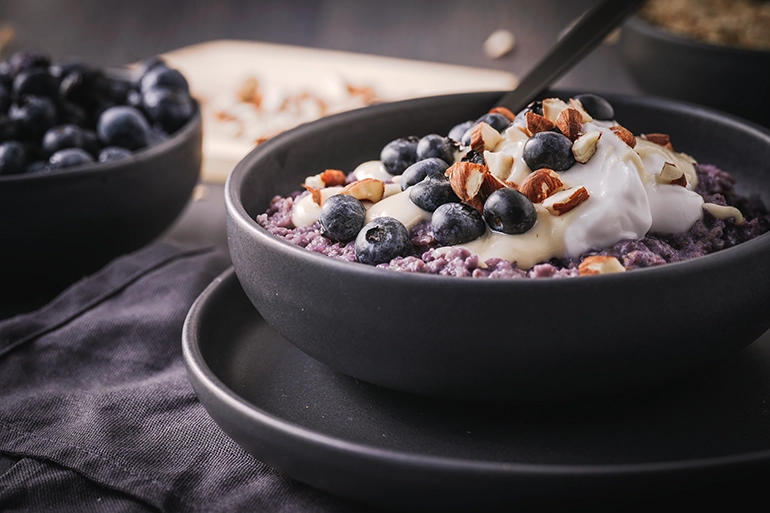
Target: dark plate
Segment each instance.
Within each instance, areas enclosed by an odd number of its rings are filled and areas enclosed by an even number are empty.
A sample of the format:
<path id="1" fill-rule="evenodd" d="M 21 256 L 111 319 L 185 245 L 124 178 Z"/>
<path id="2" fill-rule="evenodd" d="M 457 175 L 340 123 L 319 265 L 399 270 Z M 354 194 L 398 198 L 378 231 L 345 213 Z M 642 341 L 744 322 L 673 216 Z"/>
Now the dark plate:
<path id="1" fill-rule="evenodd" d="M 125 160 L 84 166 L 46 175 L 16 175 L 0 177 L 0 283 L 4 284 L 0 296 L 0 303 L 26 295 L 33 297 L 45 296 L 100 268 L 115 257 L 140 248 L 158 236 L 175 220 L 189 200 L 199 174 L 202 155 L 202 125 L 200 111 L 181 129 L 164 142 L 139 152 Z"/>
<path id="2" fill-rule="evenodd" d="M 233 271 L 229 269 L 203 292 L 188 314 L 183 333 L 184 358 L 193 387 L 209 414 L 239 445 L 259 459 L 294 478 L 324 490 L 378 506 L 426 510 L 482 511 L 491 506 L 569 504 L 571 510 L 582 502 L 596 506 L 629 501 L 704 484 L 713 479 L 740 478 L 770 465 L 770 333 L 719 367 L 637 403 L 623 400 L 560 406 L 501 407 L 423 398 L 380 388 L 337 373 L 294 348 L 260 317 L 245 295 Z"/>
<path id="3" fill-rule="evenodd" d="M 767 71 L 770 66 L 770 52 L 715 45 L 684 37 L 658 27 L 638 17 L 631 17 L 623 27 L 620 48 L 627 66 L 637 84 L 646 93 L 670 97 L 710 106 L 735 114 L 770 127 L 770 104 L 767 100 Z"/>
<path id="4" fill-rule="evenodd" d="M 382 146 L 399 136 L 447 133 L 453 124 L 485 113 L 501 95 L 493 92 L 433 97 L 375 106 L 325 118 L 279 135 L 254 149 L 231 173 L 225 189 L 229 249 L 238 278 L 260 314 L 288 340 L 310 356 L 350 376 L 401 391 L 439 397 L 519 404 L 566 402 L 607 396 L 645 393 L 714 364 L 745 347 L 770 328 L 770 234 L 698 259 L 624 273 L 571 279 L 482 280 L 389 271 L 357 263 L 344 262 L 312 252 L 274 236 L 257 224 L 254 218 L 266 210 L 274 194 L 289 195 L 306 177 L 331 167 L 349 172 L 360 162 L 378 158 Z M 734 117 L 702 107 L 651 97 L 607 96 L 614 106 L 617 120 L 634 133 L 664 132 L 670 135 L 675 148 L 735 174 L 742 191 L 759 194 L 770 205 L 770 133 Z"/>

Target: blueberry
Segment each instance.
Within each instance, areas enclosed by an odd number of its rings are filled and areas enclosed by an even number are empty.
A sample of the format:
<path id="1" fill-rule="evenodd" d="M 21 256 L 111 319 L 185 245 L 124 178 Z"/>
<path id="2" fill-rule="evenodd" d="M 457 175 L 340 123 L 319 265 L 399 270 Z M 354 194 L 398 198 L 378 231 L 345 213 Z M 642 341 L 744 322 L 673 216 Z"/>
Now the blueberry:
<path id="1" fill-rule="evenodd" d="M 83 132 L 81 128 L 72 124 L 65 124 L 49 129 L 43 137 L 42 146 L 43 152 L 47 155 L 51 155 L 60 150 L 68 148 L 83 148 L 84 143 Z"/>
<path id="2" fill-rule="evenodd" d="M 392 217 L 379 217 L 364 226 L 358 234 L 355 240 L 355 251 L 357 262 L 373 265 L 390 262 L 394 258 L 407 255 L 411 246 L 408 231 L 402 223 Z"/>
<path id="3" fill-rule="evenodd" d="M 454 155 L 455 145 L 453 141 L 449 139 L 436 134 L 429 134 L 420 139 L 416 149 L 417 161 L 433 157 L 439 158 L 451 165 L 454 163 Z"/>
<path id="4" fill-rule="evenodd" d="M 148 90 L 152 88 L 162 88 L 174 90 L 189 94 L 189 87 L 187 82 L 183 75 L 178 71 L 170 68 L 164 65 L 156 65 L 146 72 L 141 79 L 140 84 L 140 89 L 143 94 Z"/>
<path id="5" fill-rule="evenodd" d="M 408 167 L 417 161 L 416 153 L 419 140 L 416 136 L 408 136 L 410 137 L 400 138 L 390 142 L 381 150 L 380 159 L 386 170 L 393 175 L 400 175 Z"/>
<path id="6" fill-rule="evenodd" d="M 462 244 L 475 240 L 485 233 L 486 227 L 483 217 L 476 209 L 463 203 L 447 203 L 438 207 L 433 214 L 431 223 L 434 239 L 443 246 Z"/>
<path id="7" fill-rule="evenodd" d="M 15 77 L 21 72 L 28 69 L 37 68 L 48 68 L 51 63 L 50 59 L 48 56 L 38 52 L 17 52 L 10 57 L 9 62 L 11 70 L 11 74 Z"/>
<path id="8" fill-rule="evenodd" d="M 322 234 L 333 240 L 341 242 L 347 242 L 355 239 L 358 234 L 364 226 L 366 218 L 366 210 L 362 203 L 357 199 L 347 194 L 340 194 L 329 197 L 323 204 L 319 220 L 320 221 Z"/>
<path id="9" fill-rule="evenodd" d="M 137 73 L 139 78 L 136 82 L 138 85 L 144 75 L 152 69 L 158 66 L 168 67 L 164 60 L 158 56 L 154 56 L 141 61 L 137 67 Z"/>
<path id="10" fill-rule="evenodd" d="M 26 168 L 26 154 L 24 146 L 20 143 L 16 141 L 10 141 L 0 144 L 0 175 L 10 175 L 23 173 Z"/>
<path id="11" fill-rule="evenodd" d="M 497 113 L 487 113 L 482 116 L 476 120 L 476 124 L 484 122 L 495 128 L 498 132 L 502 132 L 510 126 L 511 124 L 510 120 L 505 116 L 501 114 Z"/>
<path id="12" fill-rule="evenodd" d="M 448 134 L 448 138 L 452 139 L 459 142 L 462 138 L 466 131 L 475 125 L 475 123 L 473 120 L 469 120 L 453 127 Z"/>
<path id="13" fill-rule="evenodd" d="M 109 95 L 109 80 L 101 70 L 84 67 L 70 72 L 62 79 L 58 89 L 61 97 L 65 100 L 82 106 L 89 110 L 94 108 L 98 104 L 106 100 Z"/>
<path id="14" fill-rule="evenodd" d="M 513 188 L 504 188 L 496 191 L 489 196 L 484 205 L 484 211 L 483 215 L 486 222 L 492 230 L 509 234 L 521 234 L 532 228 L 537 220 L 537 215 L 534 205 L 528 198 Z"/>
<path id="15" fill-rule="evenodd" d="M 37 160 L 27 165 L 25 172 L 25 174 L 43 173 L 47 171 L 47 161 Z"/>
<path id="16" fill-rule="evenodd" d="M 517 126 L 526 126 L 525 116 L 527 112 L 532 112 L 542 116 L 543 112 L 542 101 L 533 101 L 526 107 L 516 114 L 513 123 Z"/>
<path id="17" fill-rule="evenodd" d="M 0 143 L 5 141 L 14 140 L 18 138 L 18 130 L 16 122 L 8 117 L 0 114 Z"/>
<path id="18" fill-rule="evenodd" d="M 409 193 L 410 200 L 417 206 L 422 209 L 431 212 L 435 211 L 438 207 L 444 204 L 454 202 L 460 202 L 460 200 L 452 189 L 447 177 L 442 174 L 435 174 L 429 176 L 425 179 L 414 186 Z"/>
<path id="19" fill-rule="evenodd" d="M 575 96 L 574 98 L 580 101 L 585 111 L 593 118 L 599 120 L 610 120 L 614 119 L 614 110 L 611 104 L 606 99 L 594 94 L 587 93 Z"/>
<path id="20" fill-rule="evenodd" d="M 430 175 L 439 174 L 443 174 L 449 168 L 448 164 L 439 158 L 432 157 L 427 159 L 419 161 L 409 167 L 403 172 L 401 180 L 401 187 L 403 191 L 410 186 L 417 184 Z"/>
<path id="21" fill-rule="evenodd" d="M 142 95 L 136 90 L 132 89 L 126 92 L 126 98 L 126 102 L 125 100 L 126 105 L 136 108 L 141 111 L 142 107 Z"/>
<path id="22" fill-rule="evenodd" d="M 79 148 L 69 148 L 58 151 L 51 156 L 48 162 L 48 169 L 53 170 L 75 167 L 94 162 L 94 160 L 92 156 L 84 150 Z"/>
<path id="23" fill-rule="evenodd" d="M 134 108 L 126 106 L 117 106 L 106 109 L 100 116 L 97 125 L 97 133 L 101 142 L 108 146 L 121 146 L 133 151 L 147 146 L 150 132 L 149 124 L 142 114 Z"/>
<path id="24" fill-rule="evenodd" d="M 55 124 L 57 119 L 57 113 L 55 105 L 49 98 L 32 96 L 26 96 L 21 99 L 21 103 L 13 104 L 9 111 L 9 117 L 15 121 L 18 127 L 20 136 L 30 140 L 39 140 L 45 132 Z"/>
<path id="25" fill-rule="evenodd" d="M 116 146 L 109 146 L 101 150 L 98 155 L 98 162 L 110 162 L 124 159 L 129 157 L 133 154 L 131 151 L 125 148 Z"/>
<path id="26" fill-rule="evenodd" d="M 125 104 L 127 101 L 127 93 L 132 90 L 132 85 L 129 81 L 116 78 L 109 78 L 108 76 L 106 84 L 106 94 L 108 99 L 118 104 Z"/>
<path id="27" fill-rule="evenodd" d="M 90 130 L 82 130 L 83 140 L 83 144 L 82 148 L 88 152 L 94 157 L 98 156 L 102 147 L 102 146 L 97 135 L 94 131 Z"/>
<path id="28" fill-rule="evenodd" d="M 49 72 L 56 80 L 59 84 L 70 72 L 82 70 L 87 68 L 86 64 L 78 60 L 70 60 L 60 63 L 53 63 L 49 68 Z"/>
<path id="29" fill-rule="evenodd" d="M 548 168 L 557 171 L 564 171 L 569 169 L 576 163 L 572 151 L 572 143 L 569 138 L 563 135 L 548 131 L 549 132 L 540 132 L 534 135 L 526 141 L 523 147 L 522 156 L 523 159 L 532 171 L 542 168 Z"/>
<path id="30" fill-rule="evenodd" d="M 483 153 L 473 150 L 469 150 L 461 160 L 463 162 L 470 162 L 482 165 L 486 165 L 486 162 Z"/>
<path id="31" fill-rule="evenodd" d="M 142 99 L 143 110 L 146 114 L 150 122 L 160 127 L 165 131 L 169 133 L 173 133 L 186 124 L 192 116 L 194 112 L 194 104 L 188 95 L 184 93 L 166 89 L 152 88 L 144 92 Z"/>
<path id="32" fill-rule="evenodd" d="M 66 101 L 61 101 L 59 104 L 59 118 L 60 122 L 64 123 L 77 125 L 81 127 L 88 126 L 90 125 L 90 118 L 86 110 L 80 106 Z"/>
<path id="33" fill-rule="evenodd" d="M 47 68 L 34 68 L 25 70 L 16 75 L 13 84 L 13 93 L 15 98 L 20 98 L 25 95 L 43 96 L 51 98 L 56 98 L 58 93 L 56 79 L 49 73 Z"/>

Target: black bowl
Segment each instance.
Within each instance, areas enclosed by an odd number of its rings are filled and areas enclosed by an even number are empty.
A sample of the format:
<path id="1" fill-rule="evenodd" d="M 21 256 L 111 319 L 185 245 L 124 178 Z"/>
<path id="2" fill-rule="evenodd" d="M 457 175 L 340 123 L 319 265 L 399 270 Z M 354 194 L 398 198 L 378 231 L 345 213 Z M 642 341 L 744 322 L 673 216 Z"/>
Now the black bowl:
<path id="1" fill-rule="evenodd" d="M 618 274 L 554 280 L 479 280 L 395 272 L 321 256 L 272 236 L 254 221 L 275 194 L 285 195 L 297 189 L 304 177 L 329 167 L 350 171 L 360 162 L 377 157 L 382 146 L 399 135 L 446 133 L 455 122 L 476 117 L 489 109 L 501 93 L 474 93 L 421 99 L 377 106 L 331 117 L 294 129 L 258 147 L 235 168 L 225 188 L 229 249 L 239 281 L 258 311 L 279 333 L 309 355 L 345 374 L 386 387 L 417 394 L 508 403 L 560 402 L 647 391 L 719 361 L 752 342 L 770 327 L 770 234 L 715 254 L 685 262 Z M 670 100 L 607 95 L 621 123 L 634 132 L 664 132 L 670 134 L 676 148 L 736 174 L 742 190 L 757 192 L 770 204 L 770 132 L 715 111 Z"/>
<path id="2" fill-rule="evenodd" d="M 0 281 L 4 288 L 0 296 L 3 302 L 13 300 L 16 295 L 32 297 L 47 295 L 98 269 L 114 258 L 144 246 L 164 231 L 176 218 L 187 203 L 198 178 L 202 156 L 202 123 L 198 108 L 189 122 L 166 141 L 138 152 L 127 159 L 105 163 L 96 163 L 46 174 L 14 175 L 0 177 L 0 236 L 2 243 L 0 254 Z"/>
<path id="3" fill-rule="evenodd" d="M 767 100 L 768 81 L 766 77 L 770 64 L 770 51 L 764 51 L 714 45 L 679 36 L 672 32 L 665 30 L 637 17 L 632 17 L 623 28 L 620 48 L 628 68 L 637 84 L 646 93 L 671 97 L 718 108 L 770 127 L 770 104 Z"/>

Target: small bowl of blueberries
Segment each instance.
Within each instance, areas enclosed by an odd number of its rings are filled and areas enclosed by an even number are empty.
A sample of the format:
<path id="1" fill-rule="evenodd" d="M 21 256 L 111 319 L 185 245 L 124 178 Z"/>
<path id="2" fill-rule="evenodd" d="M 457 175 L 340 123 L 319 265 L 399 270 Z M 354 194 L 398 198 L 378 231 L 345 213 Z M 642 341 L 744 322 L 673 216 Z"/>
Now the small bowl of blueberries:
<path id="1" fill-rule="evenodd" d="M 4 220 L 0 233 L 4 248 L 0 255 L 0 277 L 14 289 L 60 288 L 85 275 L 94 272 L 116 256 L 138 249 L 162 233 L 183 210 L 197 181 L 200 169 L 202 133 L 200 112 L 183 75 L 156 56 L 130 68 L 104 69 L 76 60 L 54 62 L 41 52 L 18 52 L 0 64 L 0 217 Z"/>

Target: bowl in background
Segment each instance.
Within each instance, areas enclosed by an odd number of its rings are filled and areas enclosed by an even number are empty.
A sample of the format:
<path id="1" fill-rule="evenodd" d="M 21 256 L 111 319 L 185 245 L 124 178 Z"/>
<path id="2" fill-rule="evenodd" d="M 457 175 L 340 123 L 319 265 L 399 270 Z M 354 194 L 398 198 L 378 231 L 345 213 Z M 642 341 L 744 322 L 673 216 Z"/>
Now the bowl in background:
<path id="1" fill-rule="evenodd" d="M 720 361 L 751 343 L 770 327 L 770 233 L 723 251 L 689 261 L 625 273 L 568 279 L 480 280 L 395 272 L 329 258 L 276 238 L 257 224 L 254 217 L 265 211 L 272 197 L 297 191 L 304 178 L 328 167 L 350 171 L 360 162 L 377 157 L 384 144 L 400 136 L 445 133 L 456 123 L 488 111 L 502 93 L 477 93 L 426 98 L 376 106 L 322 119 L 277 136 L 252 151 L 231 173 L 225 191 L 229 247 L 237 277 L 259 313 L 286 339 L 312 357 L 345 374 L 389 388 L 422 395 L 515 404 L 564 402 L 648 391 Z M 770 204 L 770 178 L 765 169 L 770 157 L 770 133 L 731 116 L 701 107 L 665 99 L 607 95 L 621 124 L 636 133 L 668 132 L 676 149 L 735 174 L 740 190 L 757 192 Z"/>
<path id="2" fill-rule="evenodd" d="M 36 296 L 60 290 L 78 279 L 97 270 L 116 257 L 142 247 L 158 236 L 175 220 L 189 200 L 199 174 L 202 155 L 202 140 L 201 117 L 196 103 L 196 112 L 187 124 L 161 143 L 144 149 L 125 159 L 112 162 L 90 164 L 45 174 L 27 174 L 0 176 L 0 241 L 0 281 L 3 285 L 0 300 L 7 302 L 18 296 Z"/>
<path id="3" fill-rule="evenodd" d="M 681 36 L 657 26 L 638 17 L 631 17 L 623 27 L 620 48 L 627 67 L 639 87 L 648 94 L 670 97 L 708 106 L 729 112 L 766 126 L 770 126 L 770 104 L 767 93 L 768 89 L 767 71 L 770 67 L 770 51 L 765 51 L 716 45 Z"/>

